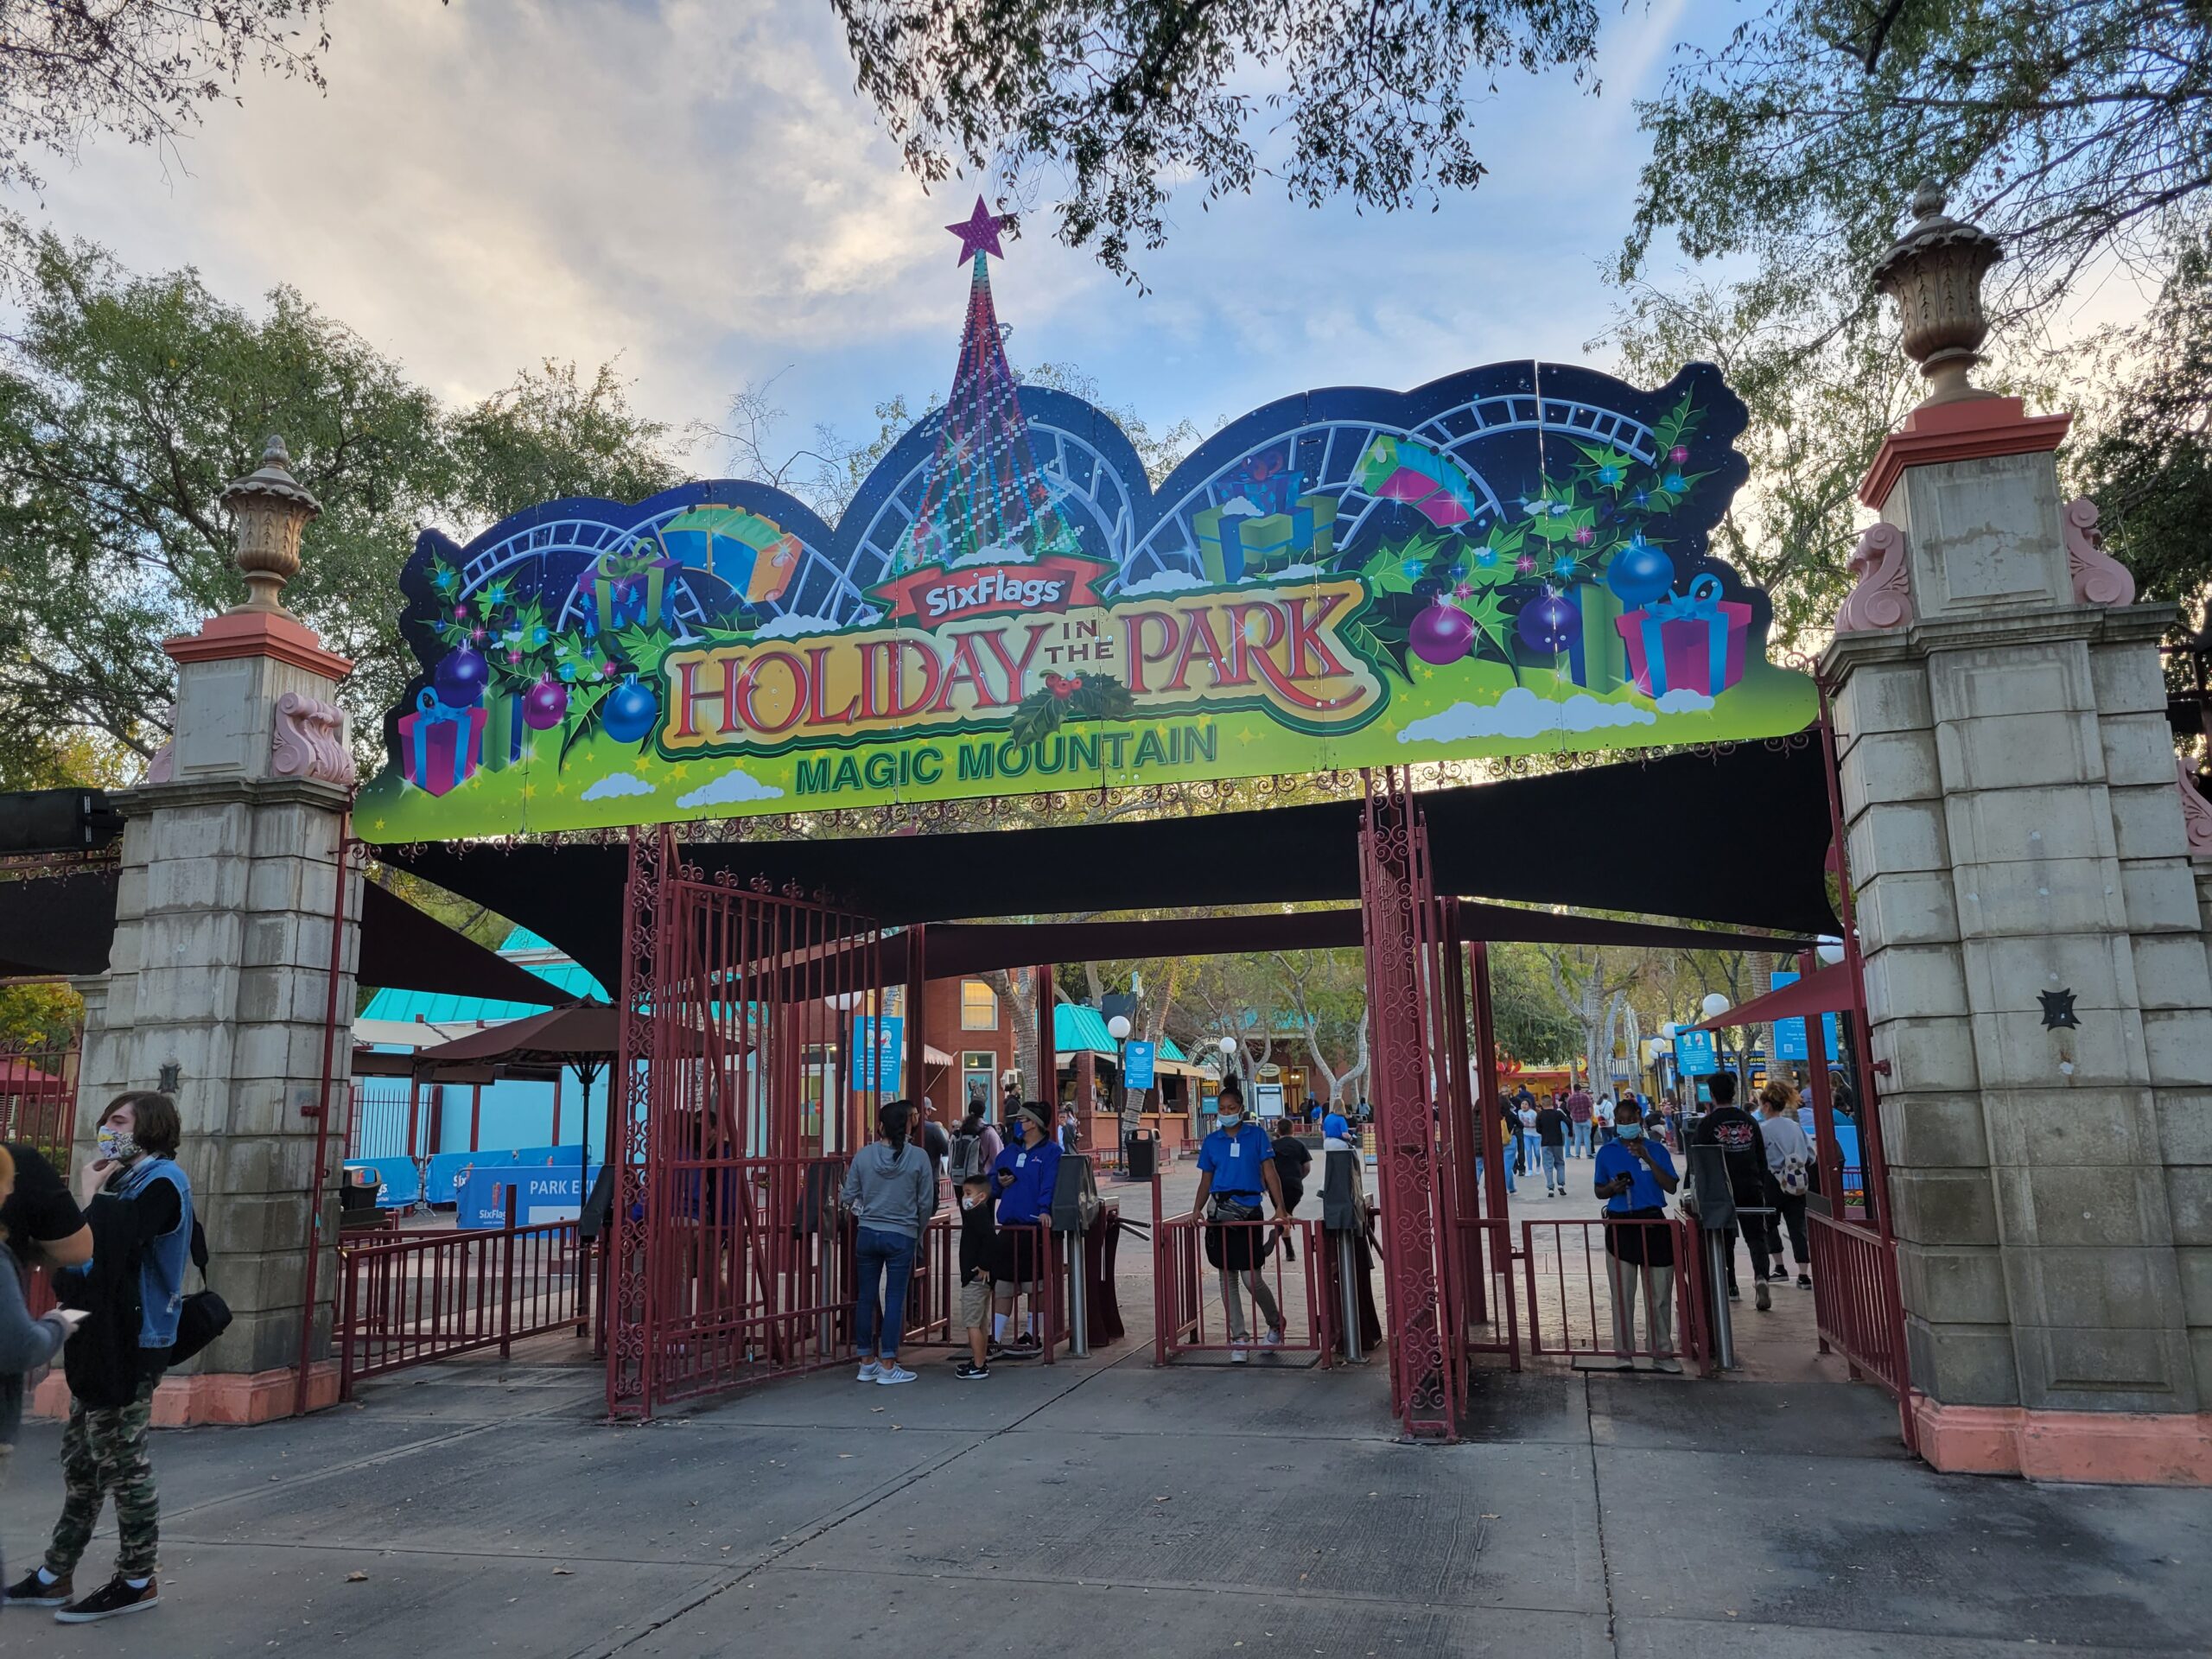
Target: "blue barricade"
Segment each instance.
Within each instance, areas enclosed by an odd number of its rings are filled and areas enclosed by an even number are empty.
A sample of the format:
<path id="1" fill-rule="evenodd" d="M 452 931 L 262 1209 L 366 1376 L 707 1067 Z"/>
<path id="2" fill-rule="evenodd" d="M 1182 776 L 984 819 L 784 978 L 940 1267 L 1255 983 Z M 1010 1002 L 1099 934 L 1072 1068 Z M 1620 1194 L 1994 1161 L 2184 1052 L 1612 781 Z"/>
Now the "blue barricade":
<path id="1" fill-rule="evenodd" d="M 478 1165 L 460 1183 L 455 1223 L 461 1229 L 496 1229 L 504 1226 L 507 1191 L 516 1189 L 516 1221 L 522 1225 L 577 1218 L 596 1166 L 585 1172 L 573 1163 L 555 1166 L 518 1166 L 510 1164 Z"/>

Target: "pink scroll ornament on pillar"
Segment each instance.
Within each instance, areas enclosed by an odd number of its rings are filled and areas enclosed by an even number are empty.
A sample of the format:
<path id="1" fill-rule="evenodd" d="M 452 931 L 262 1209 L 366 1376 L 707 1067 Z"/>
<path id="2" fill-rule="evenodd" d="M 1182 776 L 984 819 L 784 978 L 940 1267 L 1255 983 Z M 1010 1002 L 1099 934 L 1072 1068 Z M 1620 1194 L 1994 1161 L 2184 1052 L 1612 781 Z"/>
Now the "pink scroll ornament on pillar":
<path id="1" fill-rule="evenodd" d="M 2137 593 L 2133 574 L 2103 550 L 2101 536 L 2096 528 L 2101 512 L 2094 502 L 2083 496 L 2069 504 L 2063 512 L 2063 532 L 2075 597 L 2079 602 L 2109 607 L 2132 605 Z"/>
<path id="2" fill-rule="evenodd" d="M 2212 804 L 2199 790 L 2193 765 L 2186 757 L 2177 757 L 2177 786 L 2183 810 L 2187 849 L 2191 860 L 2212 860 Z"/>
<path id="3" fill-rule="evenodd" d="M 1886 523 L 1876 523 L 1863 531 L 1848 558 L 1847 568 L 1859 580 L 1835 614 L 1835 633 L 1885 631 L 1899 627 L 1911 619 L 1912 610 L 1904 531 Z"/>
<path id="4" fill-rule="evenodd" d="M 308 778 L 350 787 L 358 779 L 354 761 L 344 735 L 344 714 L 335 704 L 287 691 L 276 701 L 272 741 L 272 770 L 277 776 Z"/>

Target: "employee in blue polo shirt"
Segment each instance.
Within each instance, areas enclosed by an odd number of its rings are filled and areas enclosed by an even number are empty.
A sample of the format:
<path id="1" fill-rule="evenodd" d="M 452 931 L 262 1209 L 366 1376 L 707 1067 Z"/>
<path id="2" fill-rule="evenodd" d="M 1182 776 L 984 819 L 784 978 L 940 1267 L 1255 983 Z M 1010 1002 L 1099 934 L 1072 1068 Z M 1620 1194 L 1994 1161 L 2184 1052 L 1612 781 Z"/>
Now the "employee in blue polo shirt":
<path id="1" fill-rule="evenodd" d="M 1200 1176 L 1193 1211 L 1207 1216 L 1206 1253 L 1218 1270 L 1234 1363 L 1247 1362 L 1249 1334 L 1237 1285 L 1242 1279 L 1250 1291 L 1255 1309 L 1267 1324 L 1262 1346 L 1279 1349 L 1284 1342 L 1284 1319 L 1261 1270 L 1271 1245 L 1261 1226 L 1262 1195 L 1271 1204 L 1276 1222 L 1287 1220 L 1268 1134 L 1246 1116 L 1240 1083 L 1230 1077 L 1219 1092 L 1217 1127 L 1203 1141 L 1198 1161 Z"/>
<path id="2" fill-rule="evenodd" d="M 1678 1175 L 1667 1147 L 1647 1134 L 1641 1107 L 1633 1094 L 1625 1090 L 1612 1111 L 1613 1138 L 1599 1147 L 1593 1163 L 1593 1193 L 1606 1201 L 1605 1217 L 1605 1230 L 1616 1347 L 1621 1369 L 1632 1369 L 1637 1351 L 1635 1309 L 1638 1289 L 1644 1291 L 1650 1328 L 1649 1351 L 1658 1370 L 1678 1372 L 1682 1369 L 1674 1352 L 1672 1279 L 1675 1262 L 1673 1232 L 1665 1222 L 1665 1200 L 1678 1186 Z"/>
<path id="3" fill-rule="evenodd" d="M 1049 1220 L 1061 1149 L 1046 1134 L 1046 1108 L 1034 1102 L 1021 1105 L 1013 1117 L 1020 1138 L 1003 1149 L 993 1166 L 992 1177 L 998 1197 L 993 1357 L 1020 1359 L 1042 1352 L 1042 1334 L 1036 1303 L 1036 1289 L 1046 1269 L 1046 1254 L 1036 1228 L 1039 1222 Z M 1027 1287 L 1032 1298 L 1027 1328 L 1008 1343 L 1007 1333 L 1019 1295 Z"/>

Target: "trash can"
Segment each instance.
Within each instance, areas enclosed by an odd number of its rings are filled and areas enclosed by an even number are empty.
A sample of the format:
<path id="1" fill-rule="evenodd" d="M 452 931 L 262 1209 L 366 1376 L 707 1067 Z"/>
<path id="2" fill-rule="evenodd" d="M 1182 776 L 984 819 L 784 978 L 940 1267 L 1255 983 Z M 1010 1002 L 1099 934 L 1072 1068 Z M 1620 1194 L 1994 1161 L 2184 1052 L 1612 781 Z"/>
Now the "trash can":
<path id="1" fill-rule="evenodd" d="M 1125 1151 L 1126 1173 L 1130 1179 L 1148 1182 L 1154 1178 L 1158 1171 L 1158 1143 L 1156 1131 L 1139 1128 L 1130 1133 Z"/>

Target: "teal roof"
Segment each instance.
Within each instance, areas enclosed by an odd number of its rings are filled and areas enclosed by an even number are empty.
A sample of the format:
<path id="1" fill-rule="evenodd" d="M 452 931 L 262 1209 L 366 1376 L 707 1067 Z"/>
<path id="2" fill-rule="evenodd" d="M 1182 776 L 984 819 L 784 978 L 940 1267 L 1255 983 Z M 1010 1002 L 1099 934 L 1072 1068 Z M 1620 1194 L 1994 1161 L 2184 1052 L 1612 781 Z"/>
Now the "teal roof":
<path id="1" fill-rule="evenodd" d="M 1087 1006 L 1062 1003 L 1054 1007 L 1054 1045 L 1056 1052 L 1072 1052 L 1086 1051 L 1111 1056 L 1118 1048 L 1107 1029 L 1105 1017 L 1096 1009 Z M 1160 1058 L 1181 1061 L 1186 1058 L 1172 1039 L 1162 1038 L 1160 1049 Z"/>
<path id="2" fill-rule="evenodd" d="M 419 1019 L 429 1023 L 496 1021 L 523 1018 L 544 1012 L 543 1006 L 501 1000 L 429 994 L 390 988 L 378 990 L 363 1013 L 363 1018 L 409 1021 Z M 556 953 L 552 961 L 524 964 L 525 970 L 550 982 L 569 997 L 611 1000 L 594 976 L 578 963 Z M 555 949 L 534 932 L 518 926 L 511 931 L 499 954 L 511 957 L 525 953 L 552 952 Z"/>

